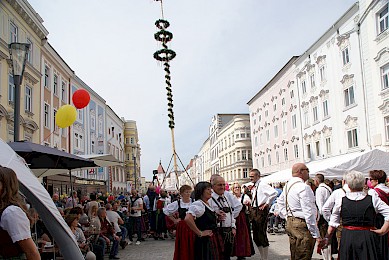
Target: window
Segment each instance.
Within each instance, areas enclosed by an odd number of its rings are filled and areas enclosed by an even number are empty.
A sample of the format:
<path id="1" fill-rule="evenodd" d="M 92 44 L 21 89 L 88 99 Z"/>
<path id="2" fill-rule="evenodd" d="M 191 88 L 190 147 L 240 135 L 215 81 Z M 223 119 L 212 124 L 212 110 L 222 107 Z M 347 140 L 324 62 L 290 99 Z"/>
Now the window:
<path id="1" fill-rule="evenodd" d="M 348 146 L 349 148 L 353 148 L 358 146 L 358 142 L 357 129 L 355 129 L 347 131 Z"/>
<path id="2" fill-rule="evenodd" d="M 56 117 L 57 111 L 55 108 L 53 111 L 54 125 L 54 129 L 55 127 L 54 131 L 58 134 L 59 132 L 59 128 L 57 124 L 55 124 Z"/>
<path id="3" fill-rule="evenodd" d="M 313 121 L 316 122 L 318 121 L 318 110 L 316 105 L 314 108 L 313 106 Z"/>
<path id="4" fill-rule="evenodd" d="M 273 106 L 273 110 L 276 111 L 277 107 L 277 105 L 275 103 Z"/>
<path id="5" fill-rule="evenodd" d="M 385 129 L 386 137 L 386 141 L 389 141 L 389 116 L 386 116 L 384 119 Z"/>
<path id="6" fill-rule="evenodd" d="M 18 28 L 12 21 L 10 24 L 10 43 L 17 42 L 18 42 Z"/>
<path id="7" fill-rule="evenodd" d="M 91 151 L 94 155 L 95 151 L 95 141 L 91 141 Z"/>
<path id="8" fill-rule="evenodd" d="M 328 107 L 328 101 L 326 100 L 322 102 L 323 106 L 323 117 L 325 118 L 329 116 Z"/>
<path id="9" fill-rule="evenodd" d="M 261 145 L 262 143 L 263 145 L 263 135 L 261 132 L 259 140 Z"/>
<path id="10" fill-rule="evenodd" d="M 382 85 L 382 89 L 386 89 L 389 88 L 389 64 L 385 65 L 381 70 Z"/>
<path id="11" fill-rule="evenodd" d="M 315 143 L 316 156 L 320 156 L 320 143 L 321 142 L 317 141 Z"/>
<path id="12" fill-rule="evenodd" d="M 33 44 L 31 40 L 27 38 L 27 43 L 31 45 L 30 46 L 27 54 L 27 60 L 31 65 L 33 61 Z"/>
<path id="13" fill-rule="evenodd" d="M 62 82 L 61 85 L 61 98 L 63 102 L 66 102 L 66 95 L 67 97 L 66 92 L 66 84 L 63 80 Z"/>
<path id="14" fill-rule="evenodd" d="M 307 158 L 310 159 L 311 157 L 311 147 L 309 143 L 307 146 L 306 144 L 307 152 Z"/>
<path id="15" fill-rule="evenodd" d="M 293 115 L 292 116 L 292 128 L 295 129 L 297 128 L 297 123 L 296 114 L 295 114 Z"/>
<path id="16" fill-rule="evenodd" d="M 284 159 L 286 163 L 288 160 L 288 149 L 286 148 L 284 148 Z"/>
<path id="17" fill-rule="evenodd" d="M 379 33 L 381 33 L 386 30 L 388 29 L 389 21 L 388 8 L 389 10 L 389 3 L 388 3 L 383 10 L 379 13 L 378 17 L 379 29 Z"/>
<path id="18" fill-rule="evenodd" d="M 80 148 L 80 144 L 79 135 L 78 133 L 75 133 L 74 144 L 75 142 L 75 148 L 79 149 Z"/>
<path id="19" fill-rule="evenodd" d="M 285 98 L 282 98 L 281 103 L 283 107 L 285 104 Z"/>
<path id="20" fill-rule="evenodd" d="M 268 115 L 268 110 L 266 110 L 265 113 L 265 117 L 269 116 Z"/>
<path id="21" fill-rule="evenodd" d="M 243 168 L 243 178 L 248 178 L 248 169 L 247 168 Z"/>
<path id="22" fill-rule="evenodd" d="M 328 155 L 331 154 L 331 139 L 332 138 L 328 137 L 326 139 L 326 151 Z"/>
<path id="23" fill-rule="evenodd" d="M 25 88 L 25 111 L 31 112 L 32 114 L 32 91 L 31 87 L 27 86 Z"/>
<path id="24" fill-rule="evenodd" d="M 354 94 L 354 90 L 353 86 L 350 86 L 350 87 L 344 90 L 344 95 L 345 107 L 348 107 L 354 104 L 355 103 Z"/>
<path id="25" fill-rule="evenodd" d="M 326 80 L 326 75 L 325 66 L 321 66 L 319 69 L 321 83 L 322 82 Z"/>
<path id="26" fill-rule="evenodd" d="M 258 145 L 258 140 L 257 136 L 255 136 L 254 141 L 255 147 L 259 146 Z"/>
<path id="27" fill-rule="evenodd" d="M 79 109 L 77 115 L 79 116 L 77 118 L 79 122 L 82 122 L 83 120 L 83 109 Z"/>
<path id="28" fill-rule="evenodd" d="M 90 119 L 91 119 L 90 123 L 91 125 L 91 129 L 94 130 L 95 130 L 95 116 L 93 115 L 91 115 Z"/>
<path id="29" fill-rule="evenodd" d="M 295 91 L 291 90 L 290 95 L 291 98 L 294 98 L 294 92 Z"/>
<path id="30" fill-rule="evenodd" d="M 131 137 L 130 139 L 130 143 L 133 144 L 134 144 L 134 137 Z"/>
<path id="31" fill-rule="evenodd" d="M 268 165 L 271 166 L 271 156 L 272 155 L 268 154 Z"/>
<path id="32" fill-rule="evenodd" d="M 278 125 L 275 125 L 274 128 L 274 137 L 277 138 L 278 138 Z"/>
<path id="33" fill-rule="evenodd" d="M 103 122 L 101 118 L 99 118 L 99 129 L 98 129 L 100 134 L 104 133 L 103 132 Z"/>
<path id="34" fill-rule="evenodd" d="M 238 161 L 242 160 L 240 158 L 240 151 L 237 151 L 237 161 Z"/>
<path id="35" fill-rule="evenodd" d="M 282 124 L 283 128 L 283 134 L 286 134 L 287 130 L 287 124 L 286 120 L 287 119 L 283 120 Z"/>
<path id="36" fill-rule="evenodd" d="M 349 51 L 348 47 L 347 47 L 343 49 L 342 52 L 342 58 L 343 66 L 347 65 L 350 61 L 349 55 Z"/>
<path id="37" fill-rule="evenodd" d="M 276 151 L 276 160 L 277 164 L 280 162 L 279 153 L 280 152 Z"/>
<path id="38" fill-rule="evenodd" d="M 247 155 L 246 150 L 242 150 L 242 160 L 247 160 Z"/>
<path id="39" fill-rule="evenodd" d="M 247 137 L 246 136 L 245 133 L 240 133 L 240 137 L 243 138 Z M 227 143 L 226 141 L 226 145 L 227 147 Z"/>
<path id="40" fill-rule="evenodd" d="M 307 127 L 309 126 L 309 115 L 308 111 L 305 111 L 304 114 L 304 126 Z"/>
<path id="41" fill-rule="evenodd" d="M 314 88 L 315 86 L 315 74 L 311 74 L 310 77 L 311 88 Z"/>
<path id="42" fill-rule="evenodd" d="M 259 115 L 258 120 L 260 123 L 261 121 L 261 115 Z"/>
<path id="43" fill-rule="evenodd" d="M 58 97 L 58 75 L 54 74 L 53 83 L 53 89 L 54 95 L 57 95 Z"/>
<path id="44" fill-rule="evenodd" d="M 44 126 L 48 128 L 50 128 L 50 107 L 49 105 L 45 103 L 44 106 Z"/>
<path id="45" fill-rule="evenodd" d="M 299 151 L 298 146 L 296 143 L 294 146 L 294 154 L 295 158 L 299 158 Z"/>
<path id="46" fill-rule="evenodd" d="M 49 67 L 47 66 L 45 66 L 45 75 L 44 82 L 44 86 L 49 89 Z"/>
<path id="47" fill-rule="evenodd" d="M 261 167 L 263 168 L 265 164 L 264 159 L 265 161 L 264 157 L 261 157 Z"/>
<path id="48" fill-rule="evenodd" d="M 15 88 L 13 75 L 10 72 L 8 79 L 8 101 L 13 102 L 14 102 L 14 100 Z"/>
<path id="49" fill-rule="evenodd" d="M 247 159 L 250 160 L 252 159 L 251 152 L 251 150 L 247 150 Z"/>
<path id="50" fill-rule="evenodd" d="M 268 128 L 266 131 L 266 139 L 268 143 L 270 139 L 270 133 Z"/>
<path id="51" fill-rule="evenodd" d="M 256 125 L 256 119 L 254 119 L 253 122 L 254 125 Z"/>
<path id="52" fill-rule="evenodd" d="M 305 94 L 306 92 L 306 83 L 304 79 L 301 83 L 302 93 Z"/>
<path id="53" fill-rule="evenodd" d="M 250 133 L 246 133 L 246 138 L 250 138 Z"/>

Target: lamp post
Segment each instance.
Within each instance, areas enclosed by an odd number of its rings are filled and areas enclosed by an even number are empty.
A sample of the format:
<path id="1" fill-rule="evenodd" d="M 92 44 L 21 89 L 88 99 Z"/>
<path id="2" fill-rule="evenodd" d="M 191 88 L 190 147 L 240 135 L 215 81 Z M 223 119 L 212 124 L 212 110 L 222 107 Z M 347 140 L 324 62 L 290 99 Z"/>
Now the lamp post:
<path id="1" fill-rule="evenodd" d="M 28 51 L 30 47 L 30 44 L 24 43 L 18 43 L 14 42 L 9 45 L 10 58 L 12 63 L 12 71 L 15 89 L 14 87 L 14 141 L 19 141 L 20 135 L 19 123 L 20 111 L 20 88 L 27 59 Z"/>
<path id="2" fill-rule="evenodd" d="M 136 166 L 136 158 L 137 148 L 135 147 L 131 148 L 133 149 L 133 153 L 134 167 L 134 187 L 136 191 L 137 188 L 137 181 Z"/>

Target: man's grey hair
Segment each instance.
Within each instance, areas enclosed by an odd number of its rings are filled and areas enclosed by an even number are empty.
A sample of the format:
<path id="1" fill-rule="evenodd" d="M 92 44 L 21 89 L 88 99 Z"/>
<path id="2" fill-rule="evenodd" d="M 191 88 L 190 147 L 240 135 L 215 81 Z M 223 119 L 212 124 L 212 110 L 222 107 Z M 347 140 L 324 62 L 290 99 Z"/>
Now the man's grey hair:
<path id="1" fill-rule="evenodd" d="M 97 210 L 97 214 L 100 218 L 102 214 L 102 212 L 106 211 L 107 210 L 103 207 L 101 207 Z"/>
<path id="2" fill-rule="evenodd" d="M 364 187 L 365 183 L 365 179 L 362 173 L 358 171 L 353 170 L 349 172 L 348 172 L 345 178 L 345 180 L 351 190 L 362 191 Z"/>

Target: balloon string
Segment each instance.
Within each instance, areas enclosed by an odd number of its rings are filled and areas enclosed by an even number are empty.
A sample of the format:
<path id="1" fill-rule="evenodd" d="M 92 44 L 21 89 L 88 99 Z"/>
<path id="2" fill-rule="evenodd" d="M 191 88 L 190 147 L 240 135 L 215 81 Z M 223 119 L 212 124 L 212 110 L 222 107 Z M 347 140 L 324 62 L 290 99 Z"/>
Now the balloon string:
<path id="1" fill-rule="evenodd" d="M 45 137 L 41 143 L 42 145 L 44 143 L 46 139 L 50 137 L 55 131 L 55 127 L 54 130 L 46 137 Z"/>

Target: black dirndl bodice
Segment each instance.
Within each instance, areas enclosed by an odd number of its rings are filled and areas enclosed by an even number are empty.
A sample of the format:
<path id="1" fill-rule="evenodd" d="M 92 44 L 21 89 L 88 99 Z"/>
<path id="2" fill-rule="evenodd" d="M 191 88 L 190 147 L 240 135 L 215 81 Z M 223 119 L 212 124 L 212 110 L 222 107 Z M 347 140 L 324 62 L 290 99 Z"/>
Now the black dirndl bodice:
<path id="1" fill-rule="evenodd" d="M 341 214 L 342 222 L 343 226 L 374 226 L 376 215 L 376 213 L 372 203 L 372 198 L 369 194 L 363 199 L 358 201 L 350 200 L 346 196 L 342 198 Z"/>

